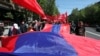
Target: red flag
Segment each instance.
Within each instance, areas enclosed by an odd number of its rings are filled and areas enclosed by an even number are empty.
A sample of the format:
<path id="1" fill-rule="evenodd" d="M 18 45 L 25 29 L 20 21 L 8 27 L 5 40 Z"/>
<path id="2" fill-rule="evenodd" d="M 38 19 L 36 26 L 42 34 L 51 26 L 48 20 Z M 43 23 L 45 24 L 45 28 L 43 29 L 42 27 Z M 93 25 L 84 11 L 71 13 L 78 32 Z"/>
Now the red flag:
<path id="1" fill-rule="evenodd" d="M 0 56 L 16 56 L 14 55 L 19 56 L 30 56 L 28 55 L 33 56 L 31 55 L 41 56 L 41 53 L 43 56 L 45 55 L 47 56 L 63 56 L 61 55 L 66 56 L 100 56 L 100 40 L 97 40 L 82 36 L 78 36 L 73 34 L 66 33 L 67 29 L 68 29 L 70 28 L 65 28 L 66 26 L 70 27 L 68 25 L 56 26 L 58 25 L 53 25 L 53 26 L 49 24 L 47 24 L 45 28 L 42 32 L 30 32 L 19 35 L 20 36 L 15 36 L 7 37 L 7 39 L 0 39 L 2 40 L 2 44 L 3 44 L 1 48 L 0 46 L 0 54 L 1 54 Z M 4 55 L 6 54 L 14 54 L 12 55 Z M 50 51 L 53 51 L 54 55 L 50 54 L 53 53 Z M 60 27 L 60 30 L 58 31 L 57 30 Z M 57 32 L 53 32 L 56 31 L 53 29 L 57 29 L 56 30 Z M 34 52 L 36 51 L 42 51 L 40 52 Z M 59 51 L 60 52 L 62 53 L 59 55 Z M 44 51 L 43 50 L 46 50 L 46 52 Z M 53 50 L 52 48 L 53 45 Z M 58 52 L 54 52 L 57 51 L 58 51 Z M 37 44 L 38 42 L 38 46 Z M 49 31 L 51 32 L 48 32 Z M 34 40 L 36 41 L 33 41 Z M 42 46 L 42 49 L 41 48 Z M 55 49 L 56 48 L 58 49 Z M 19 54 L 20 53 L 22 54 Z M 56 54 L 58 55 L 55 55 Z"/>
<path id="2" fill-rule="evenodd" d="M 66 23 L 66 19 L 65 21 L 66 17 L 65 14 L 60 14 L 59 16 L 58 14 L 58 19 L 60 23 Z"/>
<path id="3" fill-rule="evenodd" d="M 68 16 L 66 11 L 65 16 L 67 24 L 68 22 Z"/>
<path id="4" fill-rule="evenodd" d="M 46 15 L 47 19 L 48 24 L 49 23 L 53 23 L 54 18 L 52 17 L 54 16 Z"/>
<path id="5" fill-rule="evenodd" d="M 46 15 L 48 23 L 49 22 L 53 22 L 51 23 L 56 22 L 58 21 L 58 15 L 51 15 L 53 16 Z"/>
<path id="6" fill-rule="evenodd" d="M 36 0 L 13 0 L 13 2 L 21 6 L 34 12 L 38 14 L 44 19 L 46 19 L 46 18 L 45 14 L 40 6 L 37 2 Z"/>

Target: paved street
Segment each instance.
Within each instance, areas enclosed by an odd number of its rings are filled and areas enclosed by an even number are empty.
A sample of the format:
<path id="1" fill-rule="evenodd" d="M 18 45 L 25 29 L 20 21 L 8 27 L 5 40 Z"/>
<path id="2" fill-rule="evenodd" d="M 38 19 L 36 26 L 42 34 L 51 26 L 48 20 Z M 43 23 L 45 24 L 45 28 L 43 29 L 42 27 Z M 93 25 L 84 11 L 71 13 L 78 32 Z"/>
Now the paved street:
<path id="1" fill-rule="evenodd" d="M 10 30 L 6 29 L 5 30 L 3 34 L 6 35 L 8 35 L 8 31 Z"/>
<path id="2" fill-rule="evenodd" d="M 11 26 L 6 26 L 5 29 L 4 33 L 2 34 L 7 35 L 8 35 L 9 28 L 13 27 Z"/>
<path id="3" fill-rule="evenodd" d="M 89 38 L 100 39 L 100 32 L 97 32 L 95 29 L 95 28 L 86 27 L 86 36 L 91 37 Z"/>
<path id="4" fill-rule="evenodd" d="M 4 28 L 6 29 L 5 30 L 3 34 L 6 35 L 8 35 L 9 28 L 12 26 L 8 26 Z M 1 40 L 0 42 L 0 48 L 1 46 Z"/>

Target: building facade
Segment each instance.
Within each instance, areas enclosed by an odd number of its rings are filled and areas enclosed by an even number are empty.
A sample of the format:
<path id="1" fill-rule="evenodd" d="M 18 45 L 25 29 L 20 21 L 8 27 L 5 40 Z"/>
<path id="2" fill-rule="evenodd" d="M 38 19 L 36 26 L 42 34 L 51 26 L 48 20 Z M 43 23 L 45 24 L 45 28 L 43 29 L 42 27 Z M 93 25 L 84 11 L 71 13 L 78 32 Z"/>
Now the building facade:
<path id="1" fill-rule="evenodd" d="M 24 17 L 23 12 L 25 9 L 19 6 L 15 5 L 12 1 L 13 0 L 0 0 L 0 21 L 10 21 L 14 22 L 19 23 L 23 20 L 24 20 Z"/>

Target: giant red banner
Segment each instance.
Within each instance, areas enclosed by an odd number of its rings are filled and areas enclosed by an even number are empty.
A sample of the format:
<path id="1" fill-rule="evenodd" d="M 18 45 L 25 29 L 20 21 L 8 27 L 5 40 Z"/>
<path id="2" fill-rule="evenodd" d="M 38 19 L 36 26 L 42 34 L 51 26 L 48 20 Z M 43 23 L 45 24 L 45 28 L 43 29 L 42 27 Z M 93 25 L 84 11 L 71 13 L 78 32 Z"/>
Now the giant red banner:
<path id="1" fill-rule="evenodd" d="M 36 0 L 13 0 L 13 2 L 21 6 L 34 12 L 38 14 L 44 19 L 47 18 L 45 16 L 45 12 L 44 14 L 43 10 L 37 2 Z"/>

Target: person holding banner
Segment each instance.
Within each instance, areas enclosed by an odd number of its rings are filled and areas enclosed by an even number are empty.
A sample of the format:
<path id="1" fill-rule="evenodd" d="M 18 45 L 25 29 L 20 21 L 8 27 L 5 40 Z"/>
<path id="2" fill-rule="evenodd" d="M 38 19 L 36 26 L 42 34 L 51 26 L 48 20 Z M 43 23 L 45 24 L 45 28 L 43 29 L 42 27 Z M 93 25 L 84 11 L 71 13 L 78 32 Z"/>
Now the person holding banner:
<path id="1" fill-rule="evenodd" d="M 84 23 L 81 21 L 79 21 L 76 27 L 75 32 L 76 35 L 85 36 L 85 30 Z"/>

